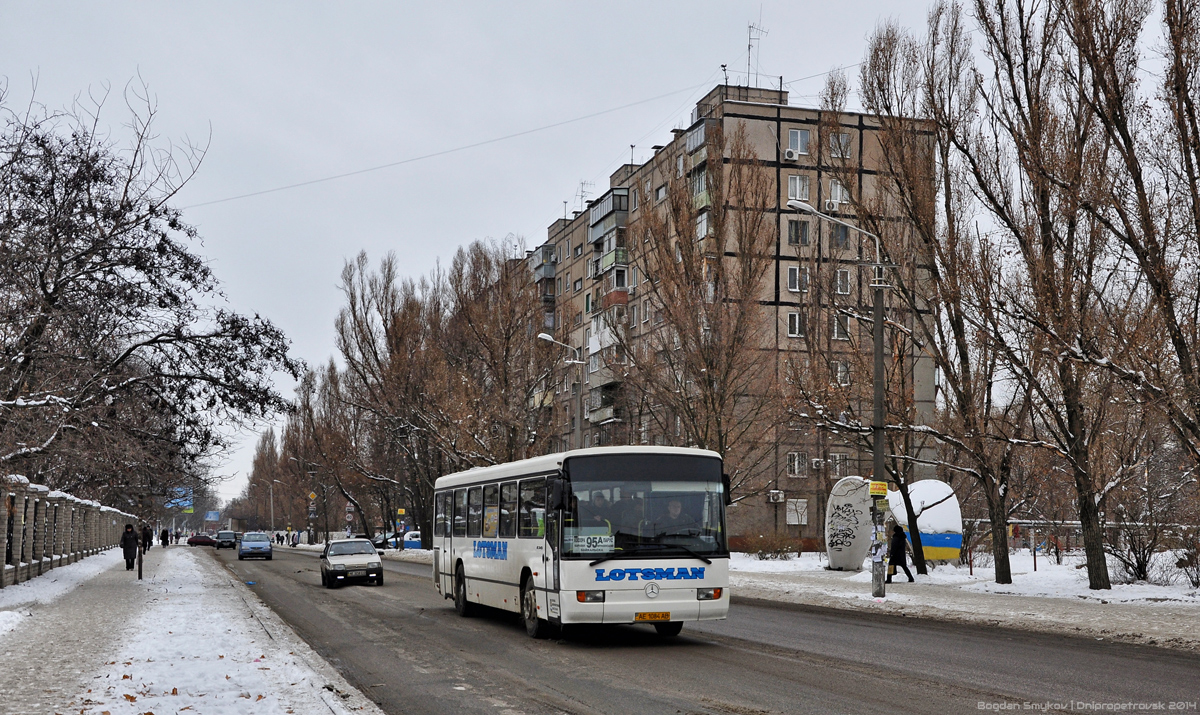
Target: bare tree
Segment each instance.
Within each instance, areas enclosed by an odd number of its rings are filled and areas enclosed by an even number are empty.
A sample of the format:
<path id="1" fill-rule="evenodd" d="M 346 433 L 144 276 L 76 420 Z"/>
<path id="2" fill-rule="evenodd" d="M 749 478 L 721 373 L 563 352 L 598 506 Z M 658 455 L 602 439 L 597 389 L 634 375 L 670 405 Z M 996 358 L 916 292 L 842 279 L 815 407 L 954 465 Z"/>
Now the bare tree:
<path id="1" fill-rule="evenodd" d="M 766 313 L 763 304 L 766 278 L 771 268 L 777 229 L 771 208 L 775 202 L 773 177 L 759 165 L 742 122 L 736 123 L 728 137 L 715 121 L 706 130 L 707 162 L 669 183 L 667 201 L 657 209 L 645 211 L 627 227 L 639 252 L 633 258 L 650 279 L 645 285 L 653 314 L 649 326 L 639 332 L 621 316 L 608 322 L 616 343 L 606 354 L 595 356 L 626 372 L 634 422 L 656 425 L 655 432 L 668 442 L 714 450 L 722 454 L 731 477 L 732 498 L 739 501 L 766 488 L 760 476 L 771 446 L 765 438 L 778 417 L 774 346 L 763 341 L 761 330 Z"/>

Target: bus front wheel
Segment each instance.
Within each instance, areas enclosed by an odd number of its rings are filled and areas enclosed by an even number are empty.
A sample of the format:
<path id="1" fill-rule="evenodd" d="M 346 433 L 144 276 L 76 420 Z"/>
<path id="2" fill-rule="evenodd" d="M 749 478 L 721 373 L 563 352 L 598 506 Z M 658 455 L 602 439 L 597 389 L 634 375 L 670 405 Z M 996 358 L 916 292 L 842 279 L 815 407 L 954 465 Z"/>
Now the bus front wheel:
<path id="1" fill-rule="evenodd" d="M 669 637 L 677 636 L 681 631 L 684 624 L 680 621 L 673 622 L 659 623 L 654 624 L 656 631 L 660 636 Z"/>
<path id="2" fill-rule="evenodd" d="M 474 613 L 473 605 L 467 599 L 467 595 L 463 565 L 460 563 L 456 566 L 454 584 L 454 599 L 455 609 L 459 616 L 464 617 L 471 617 Z"/>
<path id="3" fill-rule="evenodd" d="M 540 639 L 548 637 L 550 627 L 548 622 L 538 617 L 536 601 L 536 591 L 532 577 L 527 576 L 522 585 L 521 596 L 521 616 L 527 633 L 531 638 Z"/>

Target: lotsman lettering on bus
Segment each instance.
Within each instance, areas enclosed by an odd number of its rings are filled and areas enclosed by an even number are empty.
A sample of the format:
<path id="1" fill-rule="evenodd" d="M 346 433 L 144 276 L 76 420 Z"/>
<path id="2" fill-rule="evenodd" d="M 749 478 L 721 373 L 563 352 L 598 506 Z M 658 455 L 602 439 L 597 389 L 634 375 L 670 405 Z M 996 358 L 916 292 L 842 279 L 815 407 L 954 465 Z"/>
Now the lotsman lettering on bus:
<path id="1" fill-rule="evenodd" d="M 508 560 L 508 546 L 507 542 L 501 541 L 473 541 L 473 554 L 475 558 L 479 558 L 499 560 Z"/>
<path id="2" fill-rule="evenodd" d="M 627 579 L 631 581 L 639 581 L 639 576 L 642 581 L 693 579 L 703 579 L 705 568 L 701 567 L 686 568 L 685 566 L 678 568 L 612 569 L 605 573 L 606 569 L 595 569 L 595 581 L 621 581 Z"/>

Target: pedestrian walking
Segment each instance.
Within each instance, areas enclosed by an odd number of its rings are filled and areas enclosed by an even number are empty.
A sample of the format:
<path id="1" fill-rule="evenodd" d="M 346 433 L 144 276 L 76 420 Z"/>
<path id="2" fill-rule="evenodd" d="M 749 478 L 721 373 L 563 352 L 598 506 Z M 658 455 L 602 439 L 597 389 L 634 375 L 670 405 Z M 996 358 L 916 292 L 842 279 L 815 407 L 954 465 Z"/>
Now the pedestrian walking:
<path id="1" fill-rule="evenodd" d="M 169 544 L 170 539 L 170 535 L 169 530 L 164 528 L 160 535 L 160 539 L 161 543 L 164 548 Z"/>
<path id="2" fill-rule="evenodd" d="M 147 525 L 143 525 L 142 532 L 142 541 L 143 551 L 147 551 L 151 548 L 153 541 L 153 537 L 152 533 Z"/>
<path id="3" fill-rule="evenodd" d="M 895 525 L 891 539 L 889 559 L 889 568 L 886 583 L 892 583 L 892 577 L 898 568 L 902 569 L 908 577 L 909 583 L 915 580 L 906 563 L 906 555 L 907 541 L 904 530 L 899 525 Z"/>
<path id="4" fill-rule="evenodd" d="M 122 550 L 122 554 L 126 562 L 127 570 L 133 570 L 138 551 L 139 543 L 139 537 L 132 524 L 126 524 L 119 543 Z"/>

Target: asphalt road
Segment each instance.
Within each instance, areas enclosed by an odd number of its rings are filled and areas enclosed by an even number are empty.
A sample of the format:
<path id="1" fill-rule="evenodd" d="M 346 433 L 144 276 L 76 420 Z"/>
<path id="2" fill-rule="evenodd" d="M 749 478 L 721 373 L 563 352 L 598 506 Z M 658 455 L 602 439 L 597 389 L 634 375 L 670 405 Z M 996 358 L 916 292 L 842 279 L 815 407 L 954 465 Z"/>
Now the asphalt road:
<path id="1" fill-rule="evenodd" d="M 316 555 L 280 548 L 273 561 L 237 561 L 232 551 L 217 552 L 219 558 L 307 641 L 387 713 L 605 713 L 763 715 L 767 713 L 980 712 L 984 703 L 1086 703 L 1171 703 L 1200 701 L 1200 658 L 1164 649 L 902 618 L 863 616 L 847 612 L 735 600 L 728 621 L 686 625 L 680 637 L 661 639 L 648 627 L 596 628 L 573 633 L 569 639 L 536 641 L 527 637 L 513 615 L 498 613 L 463 620 L 435 590 L 429 566 L 385 561 L 385 585 L 322 589 Z"/>

